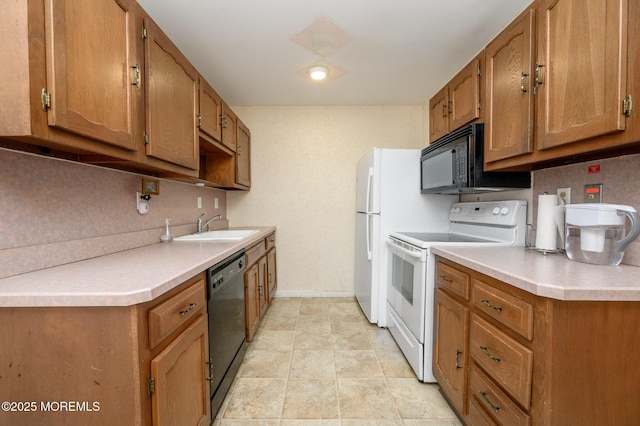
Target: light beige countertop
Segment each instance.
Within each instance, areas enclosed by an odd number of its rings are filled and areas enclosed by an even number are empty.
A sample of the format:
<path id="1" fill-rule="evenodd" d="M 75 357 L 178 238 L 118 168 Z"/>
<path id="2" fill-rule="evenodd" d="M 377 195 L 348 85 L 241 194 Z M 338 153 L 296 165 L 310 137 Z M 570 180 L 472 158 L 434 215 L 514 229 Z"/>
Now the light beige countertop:
<path id="1" fill-rule="evenodd" d="M 28 273 L 0 279 L 0 307 L 101 306 L 128 306 L 152 300 L 240 250 L 255 244 L 277 229 L 273 226 L 244 228 L 260 230 L 259 232 L 241 240 L 204 242 L 176 241 L 151 245 Z"/>
<path id="2" fill-rule="evenodd" d="M 626 265 L 614 266 L 604 266 L 587 264 L 569 260 L 564 254 L 545 254 L 520 247 L 436 247 L 432 248 L 433 253 L 494 278 L 539 296 L 562 300 L 623 301 L 640 301 L 640 267 Z"/>

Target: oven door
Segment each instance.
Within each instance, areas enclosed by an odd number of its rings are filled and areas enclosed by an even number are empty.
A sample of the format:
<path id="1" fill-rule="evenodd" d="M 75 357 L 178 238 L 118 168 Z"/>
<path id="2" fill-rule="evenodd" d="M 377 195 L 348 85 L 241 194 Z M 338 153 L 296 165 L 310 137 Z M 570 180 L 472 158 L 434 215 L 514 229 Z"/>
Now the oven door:
<path id="1" fill-rule="evenodd" d="M 427 249 L 423 249 L 389 238 L 387 242 L 389 249 L 389 275 L 387 297 L 387 302 L 414 337 L 420 344 L 424 343 L 425 312 L 425 297 L 427 258 Z"/>

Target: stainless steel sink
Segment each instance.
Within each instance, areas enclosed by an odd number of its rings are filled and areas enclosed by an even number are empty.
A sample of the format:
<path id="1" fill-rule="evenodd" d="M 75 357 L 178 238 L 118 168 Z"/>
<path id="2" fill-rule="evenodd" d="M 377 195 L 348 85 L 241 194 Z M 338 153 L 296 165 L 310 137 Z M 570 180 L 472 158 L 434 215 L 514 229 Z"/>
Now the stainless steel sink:
<path id="1" fill-rule="evenodd" d="M 240 240 L 254 234 L 259 232 L 259 230 L 253 230 L 250 229 L 246 230 L 219 230 L 197 233 L 174 238 L 174 241 L 193 241 L 197 242 L 206 241 L 219 241 Z"/>

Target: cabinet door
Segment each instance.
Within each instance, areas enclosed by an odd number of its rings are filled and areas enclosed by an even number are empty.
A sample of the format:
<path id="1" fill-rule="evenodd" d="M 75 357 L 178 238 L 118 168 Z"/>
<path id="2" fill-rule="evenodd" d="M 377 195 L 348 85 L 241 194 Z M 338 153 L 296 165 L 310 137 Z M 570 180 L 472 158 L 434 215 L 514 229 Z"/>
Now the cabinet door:
<path id="1" fill-rule="evenodd" d="M 155 381 L 155 390 L 151 397 L 153 425 L 172 426 L 210 425 L 210 396 L 209 383 L 206 379 L 209 369 L 207 365 L 208 357 L 208 326 L 207 315 L 203 315 L 151 361 L 151 373 Z"/>
<path id="2" fill-rule="evenodd" d="M 94 1 L 76 0 L 46 0 L 45 5 L 46 46 L 47 62 L 47 89 L 51 96 L 51 107 L 47 113 L 48 125 L 130 150 L 136 150 L 134 125 L 138 111 L 134 104 L 136 98 L 135 91 L 140 90 L 139 75 L 139 65 L 135 58 L 135 0 L 98 0 Z"/>
<path id="3" fill-rule="evenodd" d="M 258 296 L 259 288 L 259 266 L 257 262 L 245 272 L 245 304 L 246 316 L 247 342 L 251 341 L 258 327 L 260 315 L 260 309 Z"/>
<path id="4" fill-rule="evenodd" d="M 626 93 L 627 48 L 628 0 L 542 0 L 539 7 L 538 56 L 538 66 L 535 72 L 538 76 L 537 97 L 537 148 L 543 149 L 622 130 L 626 127 L 621 105 Z"/>
<path id="5" fill-rule="evenodd" d="M 449 100 L 449 87 L 446 86 L 430 99 L 429 106 L 430 111 L 429 114 L 429 141 L 433 142 L 437 139 L 449 133 L 449 113 L 450 109 Z"/>
<path id="6" fill-rule="evenodd" d="M 486 47 L 486 63 L 485 142 L 484 161 L 490 162 L 533 152 L 534 101 L 532 81 L 533 70 L 532 63 L 534 43 L 534 10 L 531 10 L 509 26 Z"/>
<path id="7" fill-rule="evenodd" d="M 230 108 L 230 107 L 223 103 L 222 118 L 222 143 L 227 147 L 233 151 L 236 151 L 237 139 L 237 118 L 234 112 Z"/>
<path id="8" fill-rule="evenodd" d="M 222 99 L 204 79 L 199 78 L 199 129 L 201 133 L 215 141 L 221 142 L 222 126 L 221 128 L 222 112 Z"/>
<path id="9" fill-rule="evenodd" d="M 250 138 L 251 138 L 249 129 L 238 119 L 237 134 L 236 168 L 236 183 L 249 187 L 251 186 L 250 152 Z"/>
<path id="10" fill-rule="evenodd" d="M 276 255 L 276 249 L 274 248 L 267 253 L 267 277 L 268 299 L 269 304 L 273 300 L 274 294 L 277 287 L 277 278 Z"/>
<path id="11" fill-rule="evenodd" d="M 453 78 L 449 84 L 449 99 L 451 107 L 449 111 L 449 131 L 455 130 L 479 117 L 480 109 L 480 59 L 476 58 L 466 66 Z"/>
<path id="12" fill-rule="evenodd" d="M 261 319 L 264 315 L 268 305 L 268 299 L 267 276 L 267 260 L 266 255 L 260 258 L 258 263 L 259 271 L 258 293 L 259 309 L 259 313 Z"/>
<path id="13" fill-rule="evenodd" d="M 194 68 L 153 21 L 147 18 L 144 22 L 147 36 L 145 41 L 146 83 L 146 155 L 194 170 L 199 169 L 199 156 L 198 135 L 196 126 L 198 91 L 198 75 Z"/>
<path id="14" fill-rule="evenodd" d="M 467 377 L 469 312 L 466 308 L 441 290 L 436 288 L 435 299 L 434 357 L 433 364 L 434 374 L 442 390 L 456 410 L 463 415 L 466 415 L 466 385 Z"/>

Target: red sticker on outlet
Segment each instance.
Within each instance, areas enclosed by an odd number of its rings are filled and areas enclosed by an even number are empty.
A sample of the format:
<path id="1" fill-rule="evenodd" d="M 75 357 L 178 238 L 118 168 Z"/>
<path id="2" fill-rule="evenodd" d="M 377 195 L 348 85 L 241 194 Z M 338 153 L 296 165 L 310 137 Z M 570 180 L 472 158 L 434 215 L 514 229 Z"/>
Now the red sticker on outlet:
<path id="1" fill-rule="evenodd" d="M 588 166 L 588 174 L 596 174 L 600 173 L 600 165 L 598 164 L 599 165 L 594 165 Z"/>

